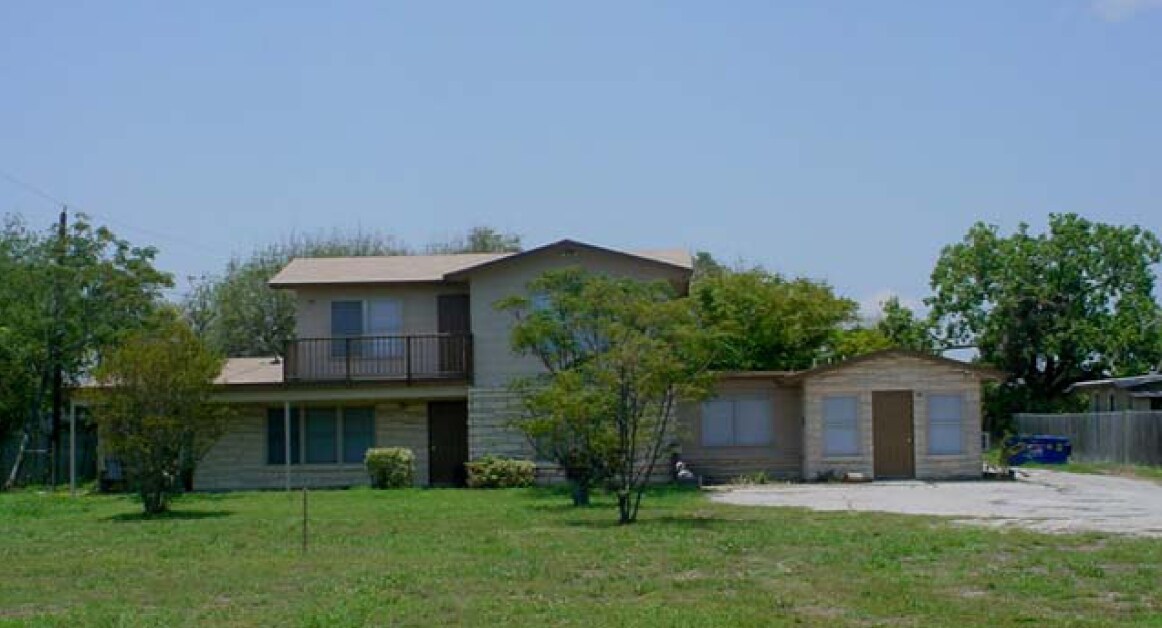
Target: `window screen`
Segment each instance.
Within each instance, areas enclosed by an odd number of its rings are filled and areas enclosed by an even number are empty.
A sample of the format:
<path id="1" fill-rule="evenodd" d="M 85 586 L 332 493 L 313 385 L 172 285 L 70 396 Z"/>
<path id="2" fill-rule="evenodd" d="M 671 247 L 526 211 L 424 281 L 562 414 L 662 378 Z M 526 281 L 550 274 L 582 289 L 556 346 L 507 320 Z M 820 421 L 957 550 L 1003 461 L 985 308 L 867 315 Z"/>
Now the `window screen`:
<path id="1" fill-rule="evenodd" d="M 285 417 L 283 408 L 268 408 L 267 449 L 267 463 L 274 465 L 286 465 Z M 299 464 L 300 433 L 299 422 L 300 413 L 296 409 L 292 409 L 290 424 L 291 428 L 291 464 Z"/>
<path id="2" fill-rule="evenodd" d="M 343 463 L 362 463 L 367 450 L 374 446 L 374 409 L 369 408 L 344 408 L 343 413 Z"/>
<path id="3" fill-rule="evenodd" d="M 734 399 L 715 399 L 702 403 L 702 445 L 707 447 L 730 446 L 755 446 L 770 445 L 773 441 L 773 414 L 771 400 L 762 398 L 738 398 Z"/>
<path id="4" fill-rule="evenodd" d="M 363 301 L 331 301 L 331 319 L 332 355 L 336 357 L 346 356 L 348 346 L 351 346 L 353 355 L 359 352 L 358 344 L 354 342 L 349 343 L 344 339 L 363 335 Z"/>
<path id="5" fill-rule="evenodd" d="M 337 431 L 336 410 L 332 408 L 309 408 L 306 414 L 306 462 L 310 464 L 331 463 L 337 462 Z"/>
<path id="6" fill-rule="evenodd" d="M 825 456 L 859 455 L 858 405 L 858 399 L 854 396 L 837 396 L 823 398 L 824 450 Z"/>
<path id="7" fill-rule="evenodd" d="M 929 395 L 928 400 L 928 418 L 929 422 L 928 439 L 928 449 L 930 454 L 956 454 L 963 453 L 963 418 L 964 398 L 960 395 Z"/>

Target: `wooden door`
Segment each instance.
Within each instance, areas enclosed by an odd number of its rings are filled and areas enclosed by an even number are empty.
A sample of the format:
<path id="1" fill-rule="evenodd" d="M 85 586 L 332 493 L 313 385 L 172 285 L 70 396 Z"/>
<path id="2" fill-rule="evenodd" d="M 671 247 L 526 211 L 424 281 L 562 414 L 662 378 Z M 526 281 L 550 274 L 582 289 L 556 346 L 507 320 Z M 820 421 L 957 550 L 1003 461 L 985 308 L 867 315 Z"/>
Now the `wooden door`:
<path id="1" fill-rule="evenodd" d="M 466 373 L 468 369 L 467 361 L 469 356 L 467 335 L 470 331 L 470 303 L 468 294 L 450 294 L 437 296 L 437 330 L 441 335 L 439 342 L 439 369 L 441 373 Z"/>
<path id="2" fill-rule="evenodd" d="M 465 483 L 466 475 L 464 465 L 468 460 L 467 401 L 434 401 L 428 403 L 429 483 L 434 486 L 461 486 Z"/>
<path id="3" fill-rule="evenodd" d="M 874 474 L 876 479 L 898 479 L 914 477 L 913 396 L 911 391 L 873 391 Z"/>

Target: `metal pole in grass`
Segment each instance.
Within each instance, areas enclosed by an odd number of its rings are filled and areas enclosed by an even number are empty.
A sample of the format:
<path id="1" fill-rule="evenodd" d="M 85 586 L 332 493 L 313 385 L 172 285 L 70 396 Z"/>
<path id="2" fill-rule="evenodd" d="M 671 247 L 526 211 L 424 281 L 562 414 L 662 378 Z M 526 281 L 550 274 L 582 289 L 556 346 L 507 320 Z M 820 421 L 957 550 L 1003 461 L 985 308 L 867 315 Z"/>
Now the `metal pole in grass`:
<path id="1" fill-rule="evenodd" d="M 302 553 L 306 553 L 308 549 L 308 490 L 305 483 L 302 489 L 302 514 L 303 518 L 302 525 Z"/>
<path id="2" fill-rule="evenodd" d="M 69 453 L 69 474 L 70 496 L 75 498 L 76 494 L 76 441 L 77 436 L 76 423 L 76 402 L 70 399 L 70 418 Z"/>
<path id="3" fill-rule="evenodd" d="M 291 491 L 291 415 L 291 405 L 290 401 L 284 401 L 284 439 L 285 487 L 287 492 Z"/>

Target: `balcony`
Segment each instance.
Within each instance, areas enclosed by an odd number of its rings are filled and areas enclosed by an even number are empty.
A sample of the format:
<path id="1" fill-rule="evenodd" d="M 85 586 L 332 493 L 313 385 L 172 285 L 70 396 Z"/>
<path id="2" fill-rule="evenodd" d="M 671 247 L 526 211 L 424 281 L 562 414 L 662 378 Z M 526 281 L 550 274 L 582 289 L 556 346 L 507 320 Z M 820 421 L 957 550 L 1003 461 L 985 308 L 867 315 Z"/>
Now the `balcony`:
<path id="1" fill-rule="evenodd" d="M 455 334 L 439 333 L 433 334 L 298 339 L 291 342 L 284 360 L 284 381 L 290 383 L 363 382 L 395 382 L 409 384 L 417 382 L 469 382 L 472 374 L 472 338 L 470 334 Z"/>

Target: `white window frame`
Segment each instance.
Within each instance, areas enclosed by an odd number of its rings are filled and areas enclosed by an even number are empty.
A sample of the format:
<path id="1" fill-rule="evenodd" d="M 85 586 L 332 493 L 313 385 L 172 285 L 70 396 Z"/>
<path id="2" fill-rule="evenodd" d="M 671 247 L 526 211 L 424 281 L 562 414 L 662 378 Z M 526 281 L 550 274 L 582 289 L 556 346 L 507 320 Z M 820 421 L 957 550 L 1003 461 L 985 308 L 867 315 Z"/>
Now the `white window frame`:
<path id="1" fill-rule="evenodd" d="M 295 423 L 294 431 L 299 434 L 297 450 L 292 458 L 298 460 L 290 463 L 296 467 L 327 467 L 360 466 L 362 462 L 345 462 L 345 415 L 348 410 L 359 409 L 371 409 L 371 448 L 378 447 L 379 437 L 378 433 L 379 421 L 374 405 L 356 405 L 347 406 L 343 405 L 335 406 L 323 405 L 297 406 L 293 408 L 291 420 Z M 307 462 L 308 444 L 307 413 L 313 409 L 333 410 L 335 414 L 335 462 Z M 266 459 L 266 466 L 283 467 L 287 462 L 270 463 L 268 453 Z M 283 408 L 277 408 L 278 412 L 283 412 Z M 266 448 L 269 453 L 269 440 Z M 270 419 L 270 412 L 268 411 L 268 422 Z M 284 439 L 290 437 L 284 433 Z"/>
<path id="2" fill-rule="evenodd" d="M 928 455 L 936 456 L 951 455 L 963 455 L 966 451 L 964 429 L 966 399 L 964 393 L 928 393 L 927 398 L 927 417 L 928 421 L 927 432 L 928 439 L 927 448 Z M 958 436 L 956 440 L 958 445 L 955 450 L 947 448 L 937 448 L 933 436 L 935 429 L 946 429 L 954 427 Z M 938 399 L 954 400 L 951 407 L 958 407 L 958 416 L 954 419 L 949 417 L 941 416 L 934 412 L 934 408 Z"/>
<path id="3" fill-rule="evenodd" d="M 860 412 L 860 400 L 858 394 L 837 394 L 824 396 L 820 401 L 820 418 L 822 426 L 822 454 L 824 458 L 848 458 L 861 456 L 863 449 L 861 439 Z M 829 445 L 829 430 L 840 429 L 851 432 L 854 439 L 854 448 L 835 451 Z M 828 417 L 828 401 L 842 401 L 851 404 L 853 411 L 851 417 Z"/>
<path id="4" fill-rule="evenodd" d="M 774 402 L 770 397 L 759 395 L 730 395 L 707 400 L 702 403 L 699 424 L 700 438 L 699 443 L 705 448 L 743 447 L 747 448 L 766 447 L 773 447 L 776 443 L 775 425 L 776 419 Z M 738 404 L 748 402 L 759 402 L 765 406 L 766 429 L 765 440 L 761 442 L 740 442 L 740 437 Z M 707 427 L 708 409 L 713 404 L 729 404 L 729 439 L 725 442 L 708 442 L 707 436 L 708 432 Z"/>

